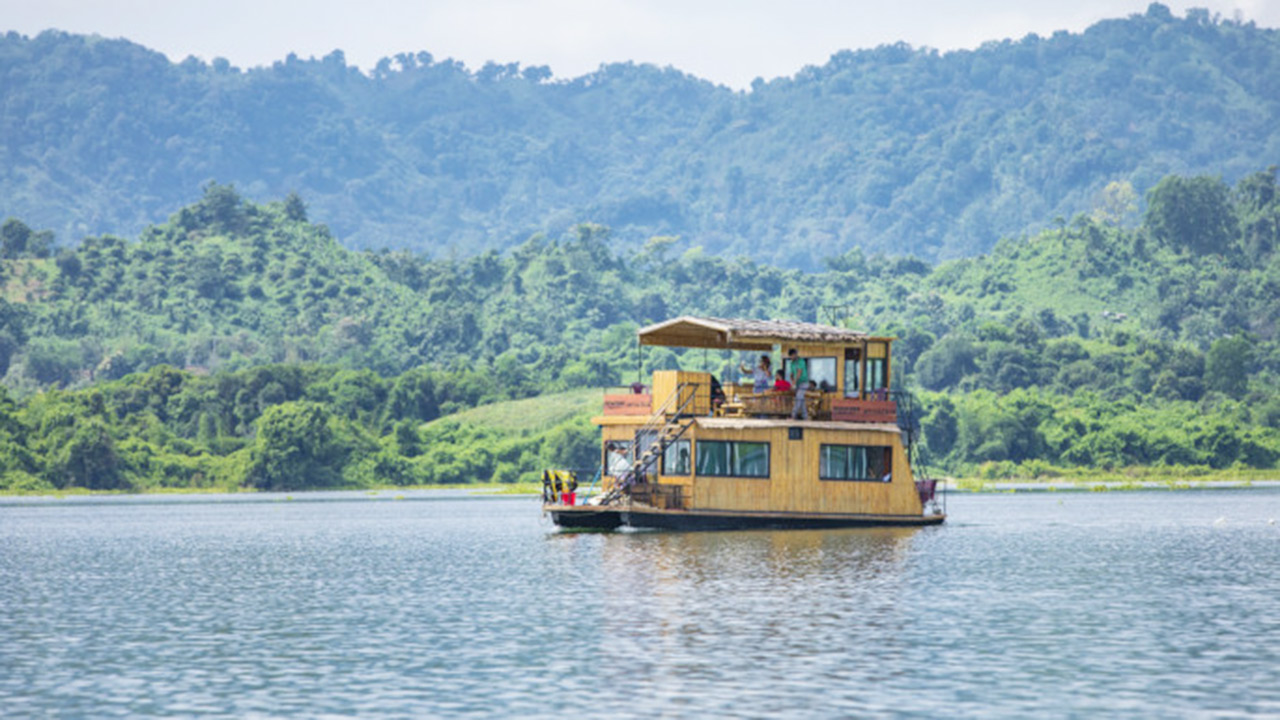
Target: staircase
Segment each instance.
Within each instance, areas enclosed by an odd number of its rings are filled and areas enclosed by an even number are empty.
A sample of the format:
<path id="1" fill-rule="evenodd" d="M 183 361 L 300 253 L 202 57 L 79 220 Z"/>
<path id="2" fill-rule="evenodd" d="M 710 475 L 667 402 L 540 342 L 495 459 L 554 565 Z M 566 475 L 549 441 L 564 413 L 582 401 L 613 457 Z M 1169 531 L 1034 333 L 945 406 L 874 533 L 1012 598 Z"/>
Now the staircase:
<path id="1" fill-rule="evenodd" d="M 629 495 L 630 488 L 647 476 L 664 452 L 677 440 L 681 438 L 696 421 L 687 412 L 694 405 L 696 384 L 681 383 L 657 411 L 653 413 L 643 426 L 636 431 L 633 446 L 634 459 L 628 470 L 620 477 L 615 478 L 615 486 L 599 500 L 601 505 L 619 504 L 625 495 Z M 647 447 L 639 451 L 640 439 L 654 434 L 657 438 Z"/>

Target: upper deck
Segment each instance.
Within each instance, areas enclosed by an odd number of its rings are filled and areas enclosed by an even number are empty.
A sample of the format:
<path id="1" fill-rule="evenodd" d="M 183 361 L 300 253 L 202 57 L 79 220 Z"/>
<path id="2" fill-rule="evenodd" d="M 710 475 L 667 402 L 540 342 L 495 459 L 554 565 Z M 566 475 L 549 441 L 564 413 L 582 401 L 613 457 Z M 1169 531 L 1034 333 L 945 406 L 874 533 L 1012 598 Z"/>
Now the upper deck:
<path id="1" fill-rule="evenodd" d="M 683 316 L 640 329 L 637 334 L 640 345 L 648 345 L 752 351 L 754 361 L 763 353 L 777 359 L 773 370 L 781 369 L 787 378 L 792 374 L 788 356 L 792 350 L 806 362 L 811 385 L 804 395 L 810 420 L 843 423 L 897 424 L 897 406 L 889 397 L 892 337 L 872 336 L 862 332 L 812 323 L 726 319 Z M 750 378 L 737 382 L 727 382 L 707 372 L 664 370 L 653 373 L 650 386 L 635 386 L 630 394 L 606 394 L 603 415 L 596 419 L 600 425 L 630 424 L 676 406 L 688 415 L 736 418 L 788 418 L 795 406 L 795 390 L 769 390 L 754 392 Z"/>

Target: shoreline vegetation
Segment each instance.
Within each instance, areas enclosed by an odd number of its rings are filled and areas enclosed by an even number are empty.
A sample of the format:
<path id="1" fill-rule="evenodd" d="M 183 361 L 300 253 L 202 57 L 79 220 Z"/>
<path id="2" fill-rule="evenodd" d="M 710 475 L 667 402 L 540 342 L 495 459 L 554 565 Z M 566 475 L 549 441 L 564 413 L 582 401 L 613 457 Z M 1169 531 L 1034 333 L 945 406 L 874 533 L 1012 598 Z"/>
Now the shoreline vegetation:
<path id="1" fill-rule="evenodd" d="M 1191 10 L 1181 19 L 1156 2 L 1145 13 L 1098 23 L 1086 31 L 995 43 L 953 54 L 900 45 L 834 55 L 829 62 L 737 92 L 647 64 L 614 64 L 577 79 L 553 79 L 546 68 L 490 64 L 476 71 L 420 53 L 387 58 L 368 74 L 347 65 L 341 52 L 242 72 L 223 61 L 174 63 L 132 42 L 58 32 L 0 37 L 0 74 L 8 82 L 0 117 L 13 169 L 0 182 L 0 459 L 0 492 L 55 493 L 77 488 L 126 492 L 440 487 L 482 479 L 507 488 L 538 481 L 543 468 L 581 468 L 600 463 L 599 388 L 647 381 L 654 370 L 705 371 L 730 384 L 750 354 L 637 346 L 636 328 L 677 315 L 817 321 L 895 338 L 891 386 L 910 398 L 916 469 L 966 486 L 1195 483 L 1280 473 L 1280 189 L 1276 164 L 1280 32 Z"/>
<path id="2" fill-rule="evenodd" d="M 1033 478 L 1010 478 L 995 480 L 979 477 L 939 477 L 940 486 L 945 492 L 965 493 L 1161 491 L 1247 489 L 1280 486 L 1280 472 L 1251 470 L 1197 472 L 1193 469 L 1127 468 L 1121 471 L 1094 473 L 1094 477 L 1068 476 Z M 482 483 L 403 486 L 387 484 L 371 486 L 328 487 L 286 491 L 275 491 L 238 487 L 158 488 L 143 490 L 93 490 L 76 487 L 52 492 L 0 489 L 0 498 L 46 498 L 61 499 L 79 497 L 136 497 L 182 495 L 285 495 L 284 500 L 291 500 L 295 494 L 301 496 L 333 492 L 360 493 L 372 499 L 403 500 L 405 492 L 442 491 L 465 491 L 474 496 L 538 496 L 541 492 L 541 484 L 524 482 L 510 483 L 480 482 Z"/>
<path id="3" fill-rule="evenodd" d="M 55 251 L 46 234 L 11 218 L 0 229 L 0 489 L 42 494 L 74 488 L 145 492 L 162 487 L 271 490 L 443 486 L 483 479 L 503 485 L 538 482 L 543 468 L 589 468 L 600 462 L 600 433 L 589 419 L 601 410 L 603 390 L 666 369 L 699 370 L 736 383 L 742 353 L 636 348 L 636 326 L 678 314 L 816 319 L 895 337 L 893 388 L 910 392 L 919 474 L 968 478 L 972 486 L 1030 480 L 1065 486 L 1106 476 L 1119 485 L 1275 473 L 1280 455 L 1280 191 L 1274 166 L 1228 186 L 1219 178 L 1166 176 L 1149 194 L 1140 224 L 1133 187 L 1114 182 L 1096 210 L 1032 237 L 1003 239 L 989 255 L 931 265 L 910 257 L 866 256 L 856 247 L 828 260 L 826 271 L 806 273 L 693 251 L 673 255 L 673 238 L 654 237 L 639 253 L 626 255 L 603 226 L 582 224 L 560 239 L 536 236 L 509 253 L 435 259 L 400 253 L 353 253 L 308 217 L 297 195 L 265 206 L 245 201 L 230 186 L 208 185 L 203 199 L 135 240 L 92 238 Z"/>

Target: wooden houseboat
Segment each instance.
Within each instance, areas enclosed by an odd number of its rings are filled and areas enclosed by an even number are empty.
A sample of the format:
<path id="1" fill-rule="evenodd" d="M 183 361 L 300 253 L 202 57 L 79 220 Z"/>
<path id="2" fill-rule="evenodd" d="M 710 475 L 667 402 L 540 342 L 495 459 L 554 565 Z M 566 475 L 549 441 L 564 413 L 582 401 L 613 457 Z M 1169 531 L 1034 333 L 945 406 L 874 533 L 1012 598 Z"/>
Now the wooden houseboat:
<path id="1" fill-rule="evenodd" d="M 809 419 L 792 419 L 795 391 L 752 392 L 752 387 L 717 383 L 708 372 L 654 371 L 651 386 L 635 385 L 629 394 L 605 394 L 602 416 L 592 419 L 602 430 L 601 491 L 581 505 L 552 492 L 543 507 L 561 528 L 614 529 L 622 526 L 671 529 L 814 528 L 880 525 L 933 525 L 946 519 L 934 497 L 934 483 L 914 479 L 897 405 L 889 395 L 892 338 L 813 323 L 709 318 L 684 316 L 638 330 L 640 345 L 753 351 L 753 357 L 771 353 L 790 377 L 787 355 L 793 350 L 807 363 L 810 384 L 805 397 Z"/>

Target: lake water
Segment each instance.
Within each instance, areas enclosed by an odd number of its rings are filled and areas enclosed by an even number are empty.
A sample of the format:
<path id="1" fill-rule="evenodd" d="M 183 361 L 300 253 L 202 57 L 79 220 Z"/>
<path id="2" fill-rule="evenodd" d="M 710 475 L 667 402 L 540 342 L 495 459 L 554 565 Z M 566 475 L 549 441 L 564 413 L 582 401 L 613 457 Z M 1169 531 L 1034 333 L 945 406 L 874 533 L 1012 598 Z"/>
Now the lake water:
<path id="1" fill-rule="evenodd" d="M 1189 717 L 1280 715 L 1280 490 L 952 495 L 949 523 L 933 529 L 770 532 L 561 534 L 542 517 L 536 500 L 421 493 L 254 496 L 6 500 L 0 507 L 0 713 L 6 717 L 191 716 L 648 716 Z"/>

